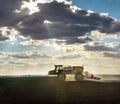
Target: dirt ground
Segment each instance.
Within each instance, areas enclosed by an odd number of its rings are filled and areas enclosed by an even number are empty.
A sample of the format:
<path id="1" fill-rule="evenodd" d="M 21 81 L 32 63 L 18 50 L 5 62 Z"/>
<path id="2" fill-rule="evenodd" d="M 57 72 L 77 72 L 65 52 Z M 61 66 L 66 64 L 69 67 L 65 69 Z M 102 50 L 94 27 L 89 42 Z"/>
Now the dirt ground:
<path id="1" fill-rule="evenodd" d="M 49 77 L 21 77 L 17 78 L 0 78 L 0 104 L 74 104 L 106 104 L 104 103 L 111 104 L 119 104 L 120 102 L 120 81 L 98 81 L 90 80 L 78 81 L 74 81 L 74 79 L 72 79 L 69 81 L 59 81 L 55 78 Z M 70 78 L 69 76 L 68 79 Z"/>

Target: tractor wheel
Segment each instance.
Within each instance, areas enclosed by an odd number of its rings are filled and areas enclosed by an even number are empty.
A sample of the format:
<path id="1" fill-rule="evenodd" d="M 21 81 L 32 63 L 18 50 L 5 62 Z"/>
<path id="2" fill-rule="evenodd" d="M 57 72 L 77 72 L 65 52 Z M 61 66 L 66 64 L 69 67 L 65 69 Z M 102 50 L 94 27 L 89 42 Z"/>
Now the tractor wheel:
<path id="1" fill-rule="evenodd" d="M 84 77 L 81 73 L 77 73 L 75 76 L 75 79 L 78 81 L 80 81 L 84 79 Z"/>
<path id="2" fill-rule="evenodd" d="M 66 75 L 64 74 L 60 74 L 59 73 L 58 78 L 60 81 L 64 81 L 66 79 Z"/>

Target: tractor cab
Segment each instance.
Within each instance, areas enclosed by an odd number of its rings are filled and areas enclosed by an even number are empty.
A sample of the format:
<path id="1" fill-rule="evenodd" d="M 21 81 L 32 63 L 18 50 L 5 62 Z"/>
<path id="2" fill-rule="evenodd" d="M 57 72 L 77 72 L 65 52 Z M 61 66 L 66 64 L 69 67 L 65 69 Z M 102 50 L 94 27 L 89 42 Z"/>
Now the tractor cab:
<path id="1" fill-rule="evenodd" d="M 58 74 L 62 69 L 63 71 L 63 65 L 55 65 L 55 73 Z"/>
<path id="2" fill-rule="evenodd" d="M 55 75 L 59 74 L 60 71 L 63 70 L 63 65 L 55 65 L 55 68 L 54 69 L 49 71 L 48 74 L 51 75 Z"/>

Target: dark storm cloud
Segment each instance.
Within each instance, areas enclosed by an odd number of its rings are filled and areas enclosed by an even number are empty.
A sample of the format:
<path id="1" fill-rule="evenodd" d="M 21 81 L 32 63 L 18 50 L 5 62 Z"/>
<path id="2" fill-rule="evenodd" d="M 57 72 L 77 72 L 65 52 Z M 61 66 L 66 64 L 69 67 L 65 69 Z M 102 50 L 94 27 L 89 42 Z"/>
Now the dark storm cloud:
<path id="1" fill-rule="evenodd" d="M 83 36 L 85 33 L 90 32 L 90 31 L 95 29 L 95 27 L 87 25 L 86 24 L 82 25 L 83 24 L 80 17 L 77 13 L 74 13 L 72 12 L 69 4 L 59 3 L 56 1 L 54 1 L 50 3 L 40 4 L 39 3 L 40 13 L 35 13 L 24 20 L 22 24 L 20 24 L 24 27 L 22 28 L 17 27 L 19 31 L 26 36 L 26 35 L 30 35 L 31 38 L 36 39 L 40 39 L 57 38 L 69 38 Z M 44 20 L 48 20 L 52 22 L 51 24 L 44 24 Z M 82 11 L 78 13 L 80 14 L 81 12 L 81 15 L 86 14 L 82 12 L 86 12 L 84 10 L 80 10 Z"/>
<path id="2" fill-rule="evenodd" d="M 120 59 L 120 52 L 118 53 L 113 53 L 105 52 L 102 54 L 106 57 L 108 57 Z"/>
<path id="3" fill-rule="evenodd" d="M 101 15 L 96 13 L 89 13 L 88 11 L 84 10 L 75 10 L 75 12 L 72 11 L 71 6 L 70 4 L 66 4 L 63 2 L 59 2 L 55 1 L 55 0 L 49 3 L 45 3 L 43 4 L 39 3 L 38 6 L 40 10 L 39 12 L 34 13 L 31 15 L 29 15 L 29 10 L 26 8 L 19 13 L 15 13 L 14 11 L 16 10 L 20 10 L 20 6 L 22 5 L 22 0 L 11 0 L 13 1 L 7 0 L 1 0 L 0 3 L 0 26 L 11 26 L 17 29 L 21 34 L 25 36 L 29 36 L 33 39 L 37 39 L 38 40 L 55 38 L 56 39 L 66 39 L 66 44 L 79 43 L 83 43 L 87 41 L 76 38 L 82 36 L 89 32 L 93 30 L 97 30 L 101 32 L 109 33 L 113 33 L 120 32 L 120 23 L 119 21 L 115 21 L 113 18 L 106 16 Z M 47 20 L 51 22 L 52 23 L 45 24 L 44 21 Z M 72 39 L 73 37 L 73 41 Z"/>
<path id="4" fill-rule="evenodd" d="M 61 43 L 72 44 L 79 43 L 83 44 L 88 42 L 93 41 L 93 39 L 89 37 L 82 38 L 72 37 L 73 38 L 68 37 L 70 38 L 65 38 L 64 37 L 65 41 L 61 40 L 60 42 L 60 40 L 56 40 L 57 43 Z"/>
<path id="5" fill-rule="evenodd" d="M 84 45 L 84 49 L 87 51 L 116 51 L 116 49 L 112 47 L 105 46 L 104 44 L 96 43 L 92 44 L 94 45 L 90 45 L 88 44 Z"/>
<path id="6" fill-rule="evenodd" d="M 84 38 L 70 38 L 66 39 L 66 44 L 70 44 L 79 43 L 86 43 L 92 41 L 92 39 L 88 37 Z"/>
<path id="7" fill-rule="evenodd" d="M 24 19 L 24 17 L 28 15 L 28 9 L 25 9 L 23 10 L 19 13 L 15 13 L 15 10 L 20 10 L 22 3 L 23 0 L 11 0 L 13 1 L 9 0 L 0 0 L 0 24 L 1 28 L 3 26 L 15 26 L 16 24 Z"/>

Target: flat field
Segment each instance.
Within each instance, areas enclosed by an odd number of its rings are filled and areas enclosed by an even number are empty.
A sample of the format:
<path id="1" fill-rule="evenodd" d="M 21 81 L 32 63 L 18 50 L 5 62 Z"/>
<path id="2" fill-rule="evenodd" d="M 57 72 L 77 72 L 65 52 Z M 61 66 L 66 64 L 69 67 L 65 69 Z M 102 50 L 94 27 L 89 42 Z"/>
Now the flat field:
<path id="1" fill-rule="evenodd" d="M 35 76 L 37 77 L 1 77 L 0 80 L 0 104 L 106 104 L 119 104 L 120 102 L 120 82 L 119 80 L 115 81 L 117 80 L 102 80 L 94 80 L 74 81 L 60 81 L 55 77 L 50 77 L 46 76 L 42 77 Z"/>

